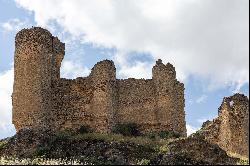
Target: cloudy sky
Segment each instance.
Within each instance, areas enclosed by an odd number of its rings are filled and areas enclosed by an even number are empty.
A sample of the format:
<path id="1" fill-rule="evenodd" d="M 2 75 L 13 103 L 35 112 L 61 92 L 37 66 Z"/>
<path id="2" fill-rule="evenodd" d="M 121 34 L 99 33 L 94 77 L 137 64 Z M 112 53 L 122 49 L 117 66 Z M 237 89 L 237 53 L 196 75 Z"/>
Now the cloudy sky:
<path id="1" fill-rule="evenodd" d="M 13 135 L 15 130 L 11 122 L 11 97 L 13 82 L 14 36 L 20 29 L 35 26 L 39 26 L 49 29 L 54 36 L 58 36 L 66 45 L 66 54 L 62 65 L 61 76 L 67 78 L 75 78 L 79 76 L 87 76 L 92 66 L 98 61 L 105 59 L 110 59 L 114 61 L 117 69 L 117 78 L 123 78 L 133 77 L 138 78 L 151 78 L 151 69 L 157 59 L 161 58 L 164 63 L 171 62 L 176 68 L 178 79 L 185 83 L 185 108 L 188 133 L 192 133 L 199 128 L 204 121 L 216 117 L 218 109 L 224 96 L 229 96 L 236 92 L 240 92 L 249 95 L 249 0 L 243 0 L 135 0 L 34 0 L 0 0 L 0 138 Z"/>

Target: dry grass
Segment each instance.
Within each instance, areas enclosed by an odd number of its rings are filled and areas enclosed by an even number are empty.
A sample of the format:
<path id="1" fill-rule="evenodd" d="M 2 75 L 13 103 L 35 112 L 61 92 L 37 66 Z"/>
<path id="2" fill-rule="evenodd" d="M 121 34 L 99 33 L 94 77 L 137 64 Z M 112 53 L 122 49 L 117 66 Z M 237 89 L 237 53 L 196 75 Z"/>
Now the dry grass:
<path id="1" fill-rule="evenodd" d="M 120 142 L 128 142 L 133 143 L 139 145 L 155 147 L 156 146 L 161 146 L 167 144 L 171 141 L 171 139 L 167 140 L 163 139 L 151 139 L 146 137 L 140 136 L 133 137 L 125 136 L 124 136 L 120 134 L 109 134 L 91 133 L 86 133 L 84 134 L 80 134 L 73 136 L 74 139 L 87 140 L 103 140 L 109 142 L 115 141 Z"/>
<path id="2" fill-rule="evenodd" d="M 57 159 L 47 159 L 43 158 L 27 159 L 21 159 L 9 157 L 1 157 L 0 160 L 0 165 L 93 165 L 89 163 L 81 163 L 80 161 L 76 160 Z"/>
<path id="3" fill-rule="evenodd" d="M 249 165 L 249 158 L 248 158 L 245 156 L 243 156 L 239 154 L 231 152 L 227 152 L 228 156 L 236 158 L 239 158 L 240 159 L 237 164 L 238 165 Z"/>

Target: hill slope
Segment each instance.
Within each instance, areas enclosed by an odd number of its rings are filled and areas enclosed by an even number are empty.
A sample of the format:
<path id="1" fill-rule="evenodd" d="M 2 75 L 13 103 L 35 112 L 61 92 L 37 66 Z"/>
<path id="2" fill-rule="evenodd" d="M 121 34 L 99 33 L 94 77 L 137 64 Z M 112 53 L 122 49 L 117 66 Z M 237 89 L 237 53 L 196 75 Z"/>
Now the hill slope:
<path id="1" fill-rule="evenodd" d="M 118 164 L 122 165 L 127 164 L 171 165 L 176 164 L 198 164 L 202 165 L 207 164 L 236 164 L 239 160 L 228 156 L 224 150 L 223 150 L 217 145 L 209 143 L 201 137 L 194 135 L 188 138 L 170 139 L 166 140 L 162 139 L 150 139 L 146 137 L 127 137 L 115 134 L 105 134 L 89 133 L 83 134 L 66 132 L 52 133 L 46 131 L 22 130 L 14 136 L 5 140 L 0 147 L 0 156 L 10 156 L 23 159 L 28 158 L 34 159 L 38 157 L 52 159 L 64 159 L 68 160 L 72 159 L 76 160 L 80 163 L 103 164 Z"/>

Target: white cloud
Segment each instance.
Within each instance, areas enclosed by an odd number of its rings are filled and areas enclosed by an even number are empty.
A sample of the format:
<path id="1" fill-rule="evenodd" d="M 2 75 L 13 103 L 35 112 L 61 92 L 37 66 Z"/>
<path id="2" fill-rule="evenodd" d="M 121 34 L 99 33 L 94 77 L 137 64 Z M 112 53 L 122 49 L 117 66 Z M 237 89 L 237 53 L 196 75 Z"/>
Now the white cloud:
<path id="1" fill-rule="evenodd" d="M 144 62 L 146 63 L 140 62 L 136 62 L 136 64 L 131 66 L 132 65 L 122 65 L 120 70 L 118 71 L 118 75 L 124 78 L 127 78 L 128 77 L 140 79 L 141 78 L 150 78 L 152 75 L 151 69 L 148 64 L 148 63 Z"/>
<path id="2" fill-rule="evenodd" d="M 45 27 L 50 25 L 53 21 L 58 23 L 64 30 L 81 39 L 86 42 L 91 42 L 97 46 L 108 47 L 114 47 L 121 51 L 129 52 L 133 51 L 150 53 L 154 59 L 162 58 L 165 63 L 169 61 L 175 65 L 177 72 L 177 76 L 182 80 L 192 75 L 200 76 L 202 78 L 210 80 L 210 84 L 209 89 L 213 89 L 227 85 L 233 86 L 237 89 L 249 81 L 249 1 L 247 0 L 189 0 L 185 1 L 179 0 L 128 0 L 124 1 L 110 0 L 104 0 L 100 1 L 96 0 L 73 0 L 69 1 L 65 0 L 35 0 L 16 0 L 17 4 L 26 9 L 34 12 L 35 20 L 37 24 Z M 143 72 L 142 76 L 148 76 L 146 66 L 139 63 L 135 66 L 131 66 L 130 69 L 134 68 Z M 130 75 L 127 71 L 127 66 L 122 66 L 120 72 L 124 75 Z M 123 65 L 129 63 L 125 57 Z"/>
<path id="3" fill-rule="evenodd" d="M 203 95 L 205 94 L 202 95 L 198 98 L 196 99 L 196 103 L 201 104 L 199 103 L 204 103 L 207 99 L 208 98 L 207 95 Z"/>
<path id="4" fill-rule="evenodd" d="M 17 18 L 13 18 L 15 19 L 9 19 L 8 21 L 1 23 L 0 24 L 0 28 L 2 32 L 6 33 L 11 32 L 15 32 L 20 30 L 26 27 L 30 26 L 30 24 L 28 20 L 27 19 L 25 20 L 21 20 Z"/>
<path id="5" fill-rule="evenodd" d="M 154 65 L 147 62 L 134 61 L 132 62 L 126 59 L 130 58 L 128 57 L 126 52 L 119 51 L 114 57 L 115 65 L 120 67 L 117 73 L 118 77 L 125 78 L 130 78 L 128 77 L 140 79 L 141 78 L 151 78 L 152 76 L 152 71 L 151 67 Z"/>
<path id="6" fill-rule="evenodd" d="M 191 134 L 196 132 L 196 131 L 199 129 L 188 124 L 186 126 L 187 132 L 187 136 L 191 135 Z"/>
<path id="7" fill-rule="evenodd" d="M 90 70 L 86 67 L 81 67 L 83 66 L 79 63 L 74 61 L 72 61 L 66 60 L 68 61 L 64 61 L 62 62 L 61 73 L 61 77 L 64 78 L 71 78 L 71 79 L 79 77 L 88 76 L 90 72 Z"/>
<path id="8" fill-rule="evenodd" d="M 13 87 L 14 69 L 12 68 L 13 69 L 0 73 L 0 97 L 1 101 L 0 108 L 0 115 L 1 113 L 0 120 L 0 139 L 14 134 L 15 132 L 14 126 L 12 124 L 12 101 L 11 96 Z"/>

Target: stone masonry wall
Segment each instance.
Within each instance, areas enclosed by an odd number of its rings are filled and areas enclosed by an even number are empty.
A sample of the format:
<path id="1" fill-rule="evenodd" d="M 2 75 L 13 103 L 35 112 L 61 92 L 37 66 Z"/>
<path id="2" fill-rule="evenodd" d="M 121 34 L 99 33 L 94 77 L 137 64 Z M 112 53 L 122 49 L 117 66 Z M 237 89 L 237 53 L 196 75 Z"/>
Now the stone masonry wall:
<path id="1" fill-rule="evenodd" d="M 133 122 L 139 124 L 143 132 L 157 131 L 172 130 L 176 131 L 180 133 L 184 136 L 186 135 L 184 105 L 177 105 L 184 100 L 184 93 L 182 98 L 178 98 L 175 94 L 183 90 L 181 86 L 176 88 L 174 83 L 170 86 L 173 88 L 173 93 L 170 94 L 171 88 L 167 89 L 167 87 L 163 97 L 157 90 L 160 86 L 152 79 L 135 79 L 131 78 L 129 79 L 121 80 L 117 80 L 118 96 L 118 103 L 117 112 L 116 116 L 119 123 L 124 123 Z"/>
<path id="2" fill-rule="evenodd" d="M 94 131 L 106 133 L 111 131 L 112 127 L 117 123 L 138 123 L 142 132 L 169 130 L 174 130 L 186 136 L 184 105 L 184 85 L 176 80 L 175 68 L 170 64 L 164 65 L 159 59 L 152 70 L 153 74 L 152 79 L 135 79 L 131 78 L 122 80 L 116 78 L 116 68 L 112 61 L 106 60 L 99 62 L 93 67 L 89 76 L 82 78 L 70 79 L 60 78 L 60 68 L 64 55 L 64 44 L 60 42 L 58 38 L 52 36 L 48 31 L 41 28 L 33 28 L 20 31 L 16 37 L 15 64 L 15 75 L 13 97 L 13 123 L 17 130 L 28 127 L 31 128 L 49 128 L 53 130 L 78 129 L 83 125 L 91 127 Z"/>
<path id="3" fill-rule="evenodd" d="M 156 97 L 155 87 L 153 82 L 152 79 L 147 80 L 143 79 L 135 79 L 131 78 L 129 79 L 121 80 L 117 80 L 117 92 L 118 90 L 117 97 L 118 104 L 116 115 L 118 124 L 119 123 L 126 123 L 130 122 L 137 123 L 140 125 L 142 130 L 151 130 L 159 128 L 158 124 L 156 106 L 155 95 Z"/>
<path id="4" fill-rule="evenodd" d="M 93 90 L 89 83 L 90 83 L 89 79 L 87 78 L 79 78 L 74 80 L 68 79 L 62 79 L 57 83 L 55 87 L 53 87 L 54 92 L 53 95 L 53 111 L 54 123 L 53 127 L 57 130 L 68 129 L 77 129 L 82 125 L 89 125 L 93 122 L 94 118 L 95 117 L 91 114 L 90 103 L 91 105 L 91 100 L 93 97 Z"/>
<path id="5" fill-rule="evenodd" d="M 245 156 L 249 156 L 249 140 L 248 142 L 249 136 L 249 101 L 247 97 L 241 94 L 236 94 L 229 97 L 225 97 L 219 109 L 219 116 L 211 122 L 209 121 L 203 124 L 202 133 L 208 141 L 218 144 L 220 147 L 228 152 L 235 153 Z"/>

